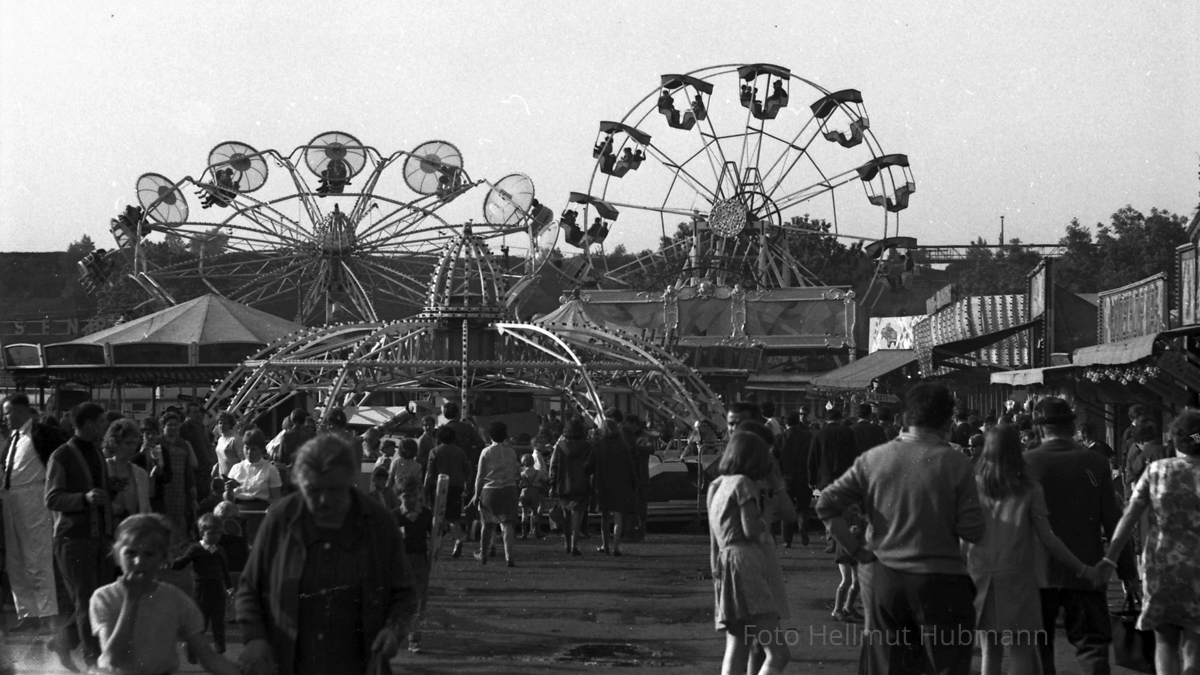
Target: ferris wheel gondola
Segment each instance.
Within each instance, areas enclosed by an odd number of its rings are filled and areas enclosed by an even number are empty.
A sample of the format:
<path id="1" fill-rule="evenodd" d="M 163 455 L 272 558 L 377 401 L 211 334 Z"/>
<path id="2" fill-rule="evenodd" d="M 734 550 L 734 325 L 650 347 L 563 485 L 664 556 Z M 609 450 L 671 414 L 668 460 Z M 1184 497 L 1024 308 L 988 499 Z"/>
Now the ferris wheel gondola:
<path id="1" fill-rule="evenodd" d="M 618 120 L 602 123 L 601 130 L 616 130 L 593 145 L 593 172 L 586 193 L 591 199 L 630 213 L 616 232 L 621 235 L 651 231 L 664 243 L 658 249 L 633 256 L 607 256 L 601 238 L 590 240 L 571 229 L 584 230 L 594 219 L 594 202 L 579 202 L 583 208 L 567 208 L 563 225 L 565 239 L 582 250 L 557 266 L 575 281 L 613 288 L 654 288 L 707 281 L 758 288 L 821 284 L 820 277 L 796 261 L 790 243 L 796 235 L 811 233 L 814 219 L 825 222 L 836 237 L 845 225 L 871 239 L 899 234 L 899 213 L 907 208 L 916 187 L 905 155 L 885 153 L 872 132 L 860 92 L 854 89 L 828 90 L 779 65 L 760 64 L 712 66 L 687 73 L 662 75 L 655 89 Z M 646 158 L 637 171 L 613 172 L 616 165 L 605 158 L 621 156 L 627 150 L 643 150 Z M 854 183 L 862 183 L 867 199 L 850 195 Z M 871 236 L 872 223 L 879 223 L 882 214 L 882 233 Z"/>

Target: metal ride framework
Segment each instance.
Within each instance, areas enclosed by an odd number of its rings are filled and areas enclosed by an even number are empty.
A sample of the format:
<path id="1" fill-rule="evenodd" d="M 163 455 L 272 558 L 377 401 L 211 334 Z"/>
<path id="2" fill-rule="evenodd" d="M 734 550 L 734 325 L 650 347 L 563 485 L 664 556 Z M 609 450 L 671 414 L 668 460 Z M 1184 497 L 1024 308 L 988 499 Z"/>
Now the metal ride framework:
<path id="1" fill-rule="evenodd" d="M 130 262 L 129 276 L 162 307 L 176 304 L 175 293 L 210 292 L 311 325 L 344 321 L 379 321 L 406 316 L 421 307 L 440 248 L 457 230 L 437 214 L 442 208 L 476 186 L 489 186 L 483 205 L 484 222 L 474 232 L 500 247 L 504 255 L 500 271 L 514 295 L 521 287 L 520 279 L 531 279 L 556 244 L 557 232 L 550 210 L 536 203 L 532 180 L 515 173 L 496 181 L 470 180 L 457 147 L 445 141 L 428 141 L 411 150 L 384 154 L 344 132 L 326 132 L 287 154 L 274 150 L 259 151 L 242 142 L 225 142 L 214 147 L 200 176 L 173 181 L 157 173 L 142 174 L 136 185 L 142 216 L 139 222 L 120 216 L 112 227 L 118 246 Z M 145 256 L 147 237 L 174 235 L 194 254 L 185 261 L 158 265 Z M 191 185 L 203 208 L 191 209 L 184 191 Z M 285 173 L 285 180 L 267 181 L 272 167 Z M 396 194 L 401 182 L 415 195 Z"/>
<path id="2" fill-rule="evenodd" d="M 565 242 L 581 250 L 577 256 L 556 262 L 557 269 L 582 284 L 595 287 L 658 290 L 670 285 L 694 285 L 704 278 L 721 285 L 763 289 L 822 284 L 816 276 L 797 262 L 789 252 L 788 234 L 813 232 L 793 225 L 791 218 L 809 216 L 829 222 L 834 236 L 844 236 L 845 225 L 865 236 L 869 222 L 883 220 L 879 237 L 853 236 L 867 240 L 899 235 L 899 216 L 916 188 L 906 155 L 885 153 L 872 132 L 859 90 L 830 91 L 775 64 L 715 65 L 685 74 L 663 74 L 658 85 L 618 121 L 601 121 L 592 154 L 595 162 L 587 193 L 572 193 L 560 224 Z M 615 261 L 604 254 L 604 242 L 623 212 L 629 214 L 619 222 L 624 230 L 656 230 L 667 244 L 655 252 Z M 866 199 L 845 192 L 860 182 Z"/>
<path id="3" fill-rule="evenodd" d="M 604 407 L 602 394 L 617 391 L 634 395 L 647 409 L 688 426 L 700 419 L 724 419 L 721 403 L 697 373 L 668 352 L 620 331 L 591 326 L 545 325 L 515 321 L 503 302 L 507 285 L 483 239 L 467 227 L 445 247 L 429 287 L 424 310 L 411 319 L 388 323 L 340 324 L 306 330 L 278 341 L 247 361 L 216 388 L 208 404 L 251 418 L 264 414 L 300 392 L 317 400 L 308 402 L 321 407 L 360 405 L 374 392 L 400 392 L 415 400 L 437 393 L 450 397 L 490 392 L 524 391 L 569 400 L 583 413 L 599 421 Z"/>

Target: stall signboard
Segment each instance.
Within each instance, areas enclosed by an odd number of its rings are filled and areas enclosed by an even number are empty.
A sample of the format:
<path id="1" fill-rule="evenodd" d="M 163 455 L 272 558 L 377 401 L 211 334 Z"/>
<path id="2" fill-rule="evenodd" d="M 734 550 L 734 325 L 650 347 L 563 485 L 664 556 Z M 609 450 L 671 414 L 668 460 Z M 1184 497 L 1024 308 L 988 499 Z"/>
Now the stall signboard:
<path id="1" fill-rule="evenodd" d="M 1178 272 L 1178 288 L 1176 299 L 1178 306 L 1178 313 L 1181 325 L 1188 326 L 1200 323 L 1200 293 L 1198 293 L 1198 283 L 1200 279 L 1198 272 L 1198 253 L 1196 244 L 1190 243 L 1177 248 Z"/>
<path id="2" fill-rule="evenodd" d="M 913 325 L 924 316 L 897 316 L 893 317 L 874 317 L 870 319 L 870 331 L 868 345 L 868 351 L 872 353 L 879 350 L 914 349 L 915 345 Z"/>
<path id="3" fill-rule="evenodd" d="M 1167 298 L 1167 273 L 1160 273 L 1129 285 L 1100 293 L 1099 298 L 1099 326 L 1098 343 L 1103 344 L 1156 334 L 1166 329 L 1168 325 Z"/>

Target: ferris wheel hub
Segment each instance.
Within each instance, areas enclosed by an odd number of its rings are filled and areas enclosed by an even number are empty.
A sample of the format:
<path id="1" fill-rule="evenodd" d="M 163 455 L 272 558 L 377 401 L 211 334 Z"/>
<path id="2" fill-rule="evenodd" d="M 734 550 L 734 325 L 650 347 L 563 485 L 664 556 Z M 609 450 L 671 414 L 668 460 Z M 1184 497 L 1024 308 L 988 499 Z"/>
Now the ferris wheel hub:
<path id="1" fill-rule="evenodd" d="M 736 235 L 744 229 L 748 220 L 748 209 L 741 199 L 735 197 L 719 201 L 714 205 L 709 215 L 708 222 L 713 232 L 724 237 L 731 237 Z"/>

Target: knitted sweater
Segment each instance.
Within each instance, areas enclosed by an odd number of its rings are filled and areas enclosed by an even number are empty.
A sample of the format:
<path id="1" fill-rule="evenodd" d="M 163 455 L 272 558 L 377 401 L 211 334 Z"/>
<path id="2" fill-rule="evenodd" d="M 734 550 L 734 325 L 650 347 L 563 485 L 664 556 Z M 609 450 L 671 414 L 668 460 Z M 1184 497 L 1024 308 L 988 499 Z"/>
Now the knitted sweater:
<path id="1" fill-rule="evenodd" d="M 863 514 L 869 524 L 867 547 L 884 565 L 900 571 L 918 573 L 967 574 L 959 541 L 978 542 L 984 534 L 984 520 L 970 459 L 953 449 L 940 437 L 924 432 L 904 432 L 895 440 L 870 450 L 859 457 L 851 468 L 822 492 L 816 508 L 819 516 L 825 521 L 842 514 L 853 504 L 861 504 Z"/>

